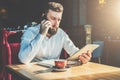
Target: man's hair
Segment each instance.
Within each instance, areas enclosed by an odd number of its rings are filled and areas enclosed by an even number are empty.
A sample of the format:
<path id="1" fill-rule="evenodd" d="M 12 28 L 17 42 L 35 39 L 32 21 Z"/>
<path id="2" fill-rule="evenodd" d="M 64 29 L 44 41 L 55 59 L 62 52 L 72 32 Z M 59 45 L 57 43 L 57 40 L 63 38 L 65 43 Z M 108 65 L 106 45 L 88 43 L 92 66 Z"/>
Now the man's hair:
<path id="1" fill-rule="evenodd" d="M 63 12 L 63 7 L 60 3 L 54 2 L 49 2 L 48 5 L 48 11 L 50 9 L 57 12 Z"/>
<path id="2" fill-rule="evenodd" d="M 55 2 L 49 2 L 45 9 L 44 10 L 41 16 L 41 20 L 40 21 L 42 21 L 44 19 L 46 19 L 46 16 L 49 10 L 49 9 L 54 11 L 57 12 L 63 12 L 64 9 L 62 4 Z"/>

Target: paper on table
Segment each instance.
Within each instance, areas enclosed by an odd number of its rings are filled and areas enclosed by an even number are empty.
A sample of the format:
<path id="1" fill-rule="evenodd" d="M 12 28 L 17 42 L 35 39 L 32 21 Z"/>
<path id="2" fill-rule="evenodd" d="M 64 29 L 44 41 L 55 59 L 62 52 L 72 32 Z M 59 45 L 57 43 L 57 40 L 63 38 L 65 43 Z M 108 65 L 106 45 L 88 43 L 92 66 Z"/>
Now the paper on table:
<path id="1" fill-rule="evenodd" d="M 55 66 L 54 61 L 54 59 L 50 59 L 52 60 L 44 60 L 37 63 L 37 65 L 39 65 L 51 68 L 51 67 Z"/>
<path id="2" fill-rule="evenodd" d="M 88 44 L 82 48 L 74 54 L 66 59 L 69 60 L 75 60 L 79 58 L 77 57 L 83 53 L 87 52 L 88 50 L 92 52 L 93 51 L 100 46 L 97 44 Z"/>

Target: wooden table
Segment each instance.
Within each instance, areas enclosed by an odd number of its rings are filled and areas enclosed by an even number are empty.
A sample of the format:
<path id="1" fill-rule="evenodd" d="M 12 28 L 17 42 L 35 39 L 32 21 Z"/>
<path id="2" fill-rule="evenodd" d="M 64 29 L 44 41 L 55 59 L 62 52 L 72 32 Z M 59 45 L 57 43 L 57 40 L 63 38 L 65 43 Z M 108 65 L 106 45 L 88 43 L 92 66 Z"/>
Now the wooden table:
<path id="1" fill-rule="evenodd" d="M 50 70 L 52 69 L 48 68 L 42 66 L 36 65 L 38 63 L 31 63 L 28 65 L 21 64 L 19 65 L 9 65 L 6 67 L 7 71 L 16 77 L 20 80 L 120 80 L 120 68 L 115 67 L 111 66 L 109 66 L 101 64 L 90 62 L 86 63 L 88 64 L 84 64 L 82 65 L 69 68 L 67 71 L 63 72 L 54 72 Z"/>

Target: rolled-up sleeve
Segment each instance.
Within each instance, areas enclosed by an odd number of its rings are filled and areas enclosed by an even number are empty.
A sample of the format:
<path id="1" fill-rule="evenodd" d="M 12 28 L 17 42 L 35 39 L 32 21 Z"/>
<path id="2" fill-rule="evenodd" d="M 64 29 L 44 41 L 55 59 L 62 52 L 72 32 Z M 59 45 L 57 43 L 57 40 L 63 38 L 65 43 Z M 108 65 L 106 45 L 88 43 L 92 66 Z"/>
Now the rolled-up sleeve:
<path id="1" fill-rule="evenodd" d="M 38 51 L 40 47 L 40 45 L 45 36 L 41 35 L 40 36 L 39 29 L 39 28 L 32 27 L 30 28 L 27 30 L 26 30 L 21 39 L 20 50 L 18 55 L 19 59 L 21 62 L 26 64 L 30 62 L 31 62 L 38 52 Z"/>

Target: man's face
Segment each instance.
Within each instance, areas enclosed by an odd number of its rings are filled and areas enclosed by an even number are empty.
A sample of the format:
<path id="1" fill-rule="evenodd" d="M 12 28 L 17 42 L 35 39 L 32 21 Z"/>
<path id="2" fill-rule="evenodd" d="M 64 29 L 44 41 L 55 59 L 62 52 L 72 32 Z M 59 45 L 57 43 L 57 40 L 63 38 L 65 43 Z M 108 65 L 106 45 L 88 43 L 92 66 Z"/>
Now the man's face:
<path id="1" fill-rule="evenodd" d="M 62 16 L 62 12 L 56 12 L 52 10 L 49 10 L 47 14 L 47 18 L 52 24 L 51 32 L 52 31 L 54 33 L 56 33 L 61 21 Z"/>

